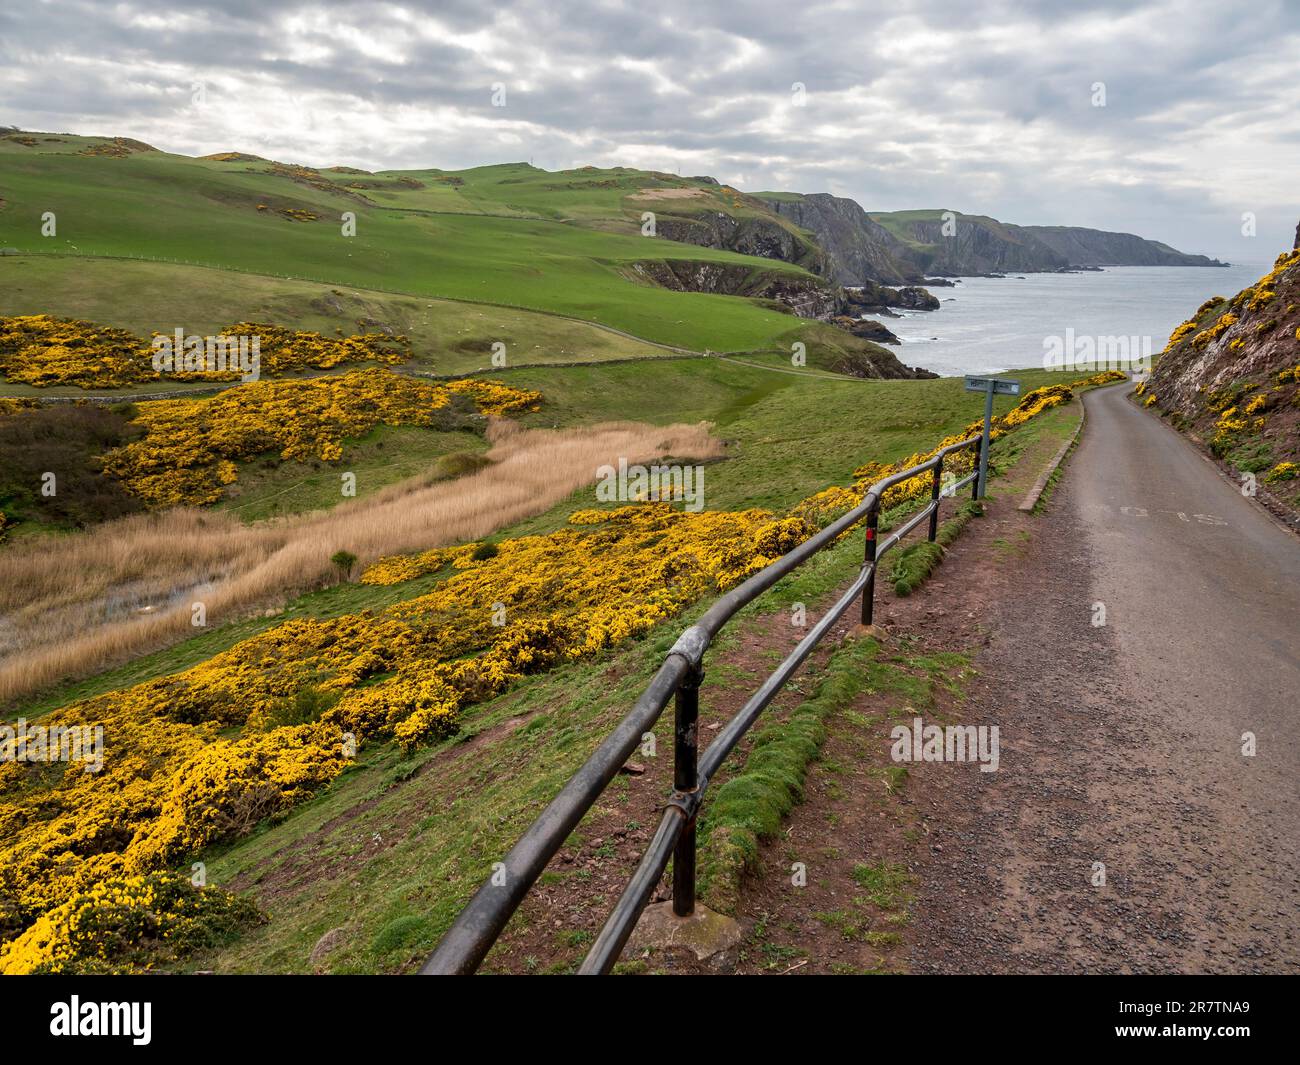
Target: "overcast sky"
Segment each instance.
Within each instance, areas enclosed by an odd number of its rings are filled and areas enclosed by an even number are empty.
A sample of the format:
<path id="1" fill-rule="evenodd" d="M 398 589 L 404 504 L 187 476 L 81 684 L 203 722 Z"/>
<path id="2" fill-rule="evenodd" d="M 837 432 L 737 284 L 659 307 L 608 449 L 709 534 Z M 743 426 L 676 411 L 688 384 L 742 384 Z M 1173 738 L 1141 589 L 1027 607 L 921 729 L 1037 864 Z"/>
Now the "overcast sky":
<path id="1" fill-rule="evenodd" d="M 877 3 L 536 0 L 441 0 L 419 3 L 308 3 L 274 0 L 207 2 L 24 0 L 0 9 L 0 123 L 48 131 L 128 135 L 186 155 L 235 149 L 311 165 L 347 164 L 367 169 L 465 166 L 528 159 L 545 168 L 626 165 L 714 176 L 745 190 L 829 191 L 854 198 L 870 211 L 940 206 L 1027 224 L 1074 224 L 1135 232 L 1192 251 L 1263 263 L 1291 243 L 1300 209 L 1300 116 L 1297 106 L 1300 0 L 1130 2 L 955 0 Z M 1245 211 L 1257 218 L 1257 237 L 1241 236 Z M 504 87 L 504 106 L 493 106 L 494 87 Z"/>

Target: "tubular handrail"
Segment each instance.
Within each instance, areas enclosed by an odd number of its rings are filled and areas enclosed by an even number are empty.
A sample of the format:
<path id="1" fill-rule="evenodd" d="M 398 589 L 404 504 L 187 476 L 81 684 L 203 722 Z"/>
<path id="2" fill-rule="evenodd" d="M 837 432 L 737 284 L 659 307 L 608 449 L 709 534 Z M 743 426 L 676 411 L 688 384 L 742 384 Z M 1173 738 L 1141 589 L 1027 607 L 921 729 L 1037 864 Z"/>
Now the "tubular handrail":
<path id="1" fill-rule="evenodd" d="M 419 971 L 423 974 L 469 974 L 475 971 L 545 867 L 658 720 L 670 697 L 676 696 L 674 791 L 654 836 L 632 878 L 580 968 L 581 973 L 606 973 L 612 968 L 668 863 L 674 854 L 674 909 L 681 917 L 693 912 L 695 897 L 695 821 L 707 783 L 746 732 L 833 625 L 862 594 L 862 623 L 871 624 L 877 559 L 926 518 L 930 519 L 929 540 L 935 540 L 943 461 L 950 454 L 982 443 L 978 435 L 941 449 L 925 461 L 874 483 L 860 504 L 780 558 L 723 595 L 680 635 L 637 702 L 518 840 L 463 909 Z M 777 582 L 863 521 L 867 521 L 866 558 L 852 585 L 714 739 L 697 764 L 695 727 L 703 657 L 722 626 Z M 933 472 L 930 502 L 878 546 L 875 538 L 884 491 L 928 471 Z M 977 473 L 955 482 L 950 493 L 971 482 L 978 493 Z"/>

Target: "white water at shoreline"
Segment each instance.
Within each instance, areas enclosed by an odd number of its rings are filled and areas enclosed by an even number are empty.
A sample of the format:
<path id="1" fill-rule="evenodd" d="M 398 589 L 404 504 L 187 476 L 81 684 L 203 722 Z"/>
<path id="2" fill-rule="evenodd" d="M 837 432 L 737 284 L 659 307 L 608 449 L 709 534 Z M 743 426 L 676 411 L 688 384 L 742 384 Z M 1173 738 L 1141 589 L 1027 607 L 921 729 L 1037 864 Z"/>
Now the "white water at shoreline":
<path id="1" fill-rule="evenodd" d="M 1009 275 L 1005 278 L 964 278 L 954 287 L 932 287 L 942 309 L 931 312 L 903 312 L 904 317 L 879 319 L 904 342 L 889 347 L 907 366 L 920 366 L 945 376 L 1042 366 L 1048 338 L 1064 338 L 1070 328 L 1076 338 L 1110 336 L 1150 338 L 1150 351 L 1158 355 L 1171 331 L 1211 295 L 1230 297 L 1269 271 L 1270 263 L 1236 264 L 1227 268 L 1169 267 L 1115 267 L 1078 273 Z"/>

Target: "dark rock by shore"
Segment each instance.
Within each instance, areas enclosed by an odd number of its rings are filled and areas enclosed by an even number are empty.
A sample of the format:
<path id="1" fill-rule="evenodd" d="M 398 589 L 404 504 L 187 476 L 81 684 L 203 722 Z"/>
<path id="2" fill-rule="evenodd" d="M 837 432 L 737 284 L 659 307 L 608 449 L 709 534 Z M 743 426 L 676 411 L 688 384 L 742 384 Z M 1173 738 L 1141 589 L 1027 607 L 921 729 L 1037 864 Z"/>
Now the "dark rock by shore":
<path id="1" fill-rule="evenodd" d="M 922 287 L 912 286 L 896 288 L 870 283 L 859 288 L 845 289 L 845 302 L 851 311 L 857 314 L 893 316 L 890 307 L 908 310 L 937 310 L 941 306 L 939 299 Z"/>
<path id="2" fill-rule="evenodd" d="M 871 319 L 856 318 L 848 315 L 840 315 L 831 319 L 831 323 L 860 338 L 878 343 L 897 344 L 901 343 L 898 337 L 881 322 Z"/>

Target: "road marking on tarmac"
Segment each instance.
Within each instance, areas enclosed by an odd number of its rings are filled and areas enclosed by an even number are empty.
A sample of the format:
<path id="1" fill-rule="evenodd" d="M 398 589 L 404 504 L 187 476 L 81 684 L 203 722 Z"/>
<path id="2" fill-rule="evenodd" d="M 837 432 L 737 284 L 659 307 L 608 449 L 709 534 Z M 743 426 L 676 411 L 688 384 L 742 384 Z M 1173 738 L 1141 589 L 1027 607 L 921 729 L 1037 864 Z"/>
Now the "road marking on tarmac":
<path id="1" fill-rule="evenodd" d="M 1166 510 L 1157 510 L 1153 512 L 1144 507 L 1138 506 L 1120 506 L 1119 513 L 1125 516 L 1146 519 L 1154 515 L 1170 515 L 1175 516 L 1184 523 L 1192 523 L 1216 526 L 1228 526 L 1229 522 L 1217 515 L 1196 513 L 1190 514 L 1182 511 Z"/>

